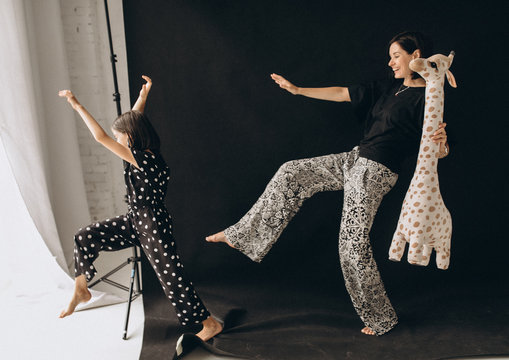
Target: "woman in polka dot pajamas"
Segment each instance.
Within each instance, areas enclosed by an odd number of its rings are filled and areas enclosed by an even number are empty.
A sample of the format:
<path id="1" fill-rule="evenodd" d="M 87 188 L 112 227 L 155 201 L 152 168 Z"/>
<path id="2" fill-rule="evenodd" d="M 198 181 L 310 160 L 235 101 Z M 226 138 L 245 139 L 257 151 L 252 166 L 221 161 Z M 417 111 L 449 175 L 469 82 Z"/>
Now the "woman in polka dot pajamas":
<path id="1" fill-rule="evenodd" d="M 164 204 L 169 175 L 169 169 L 159 152 L 159 137 L 148 120 L 143 114 L 145 103 L 152 84 L 150 78 L 143 76 L 146 81 L 132 110 L 121 115 L 114 121 L 112 128 L 116 141 L 109 136 L 69 90 L 60 91 L 59 96 L 66 97 L 71 106 L 78 112 L 97 141 L 124 160 L 124 177 L 127 190 L 128 210 L 127 214 L 92 224 L 80 230 L 75 236 L 75 288 L 73 296 L 67 309 L 60 314 L 61 318 L 72 314 L 78 304 L 90 300 L 91 296 L 86 284 L 97 274 L 93 263 L 101 251 L 114 251 L 135 245 L 141 246 L 158 277 L 165 294 L 174 307 L 181 325 L 203 323 L 203 329 L 196 335 L 205 341 L 213 337 L 222 331 L 222 325 L 212 317 L 198 296 L 191 283 L 185 274 L 183 266 L 176 251 L 176 244 L 172 234 L 172 220 Z"/>
<path id="2" fill-rule="evenodd" d="M 344 199 L 339 238 L 339 255 L 345 283 L 355 309 L 365 326 L 361 332 L 370 335 L 381 335 L 391 330 L 399 321 L 387 295 L 372 252 L 369 234 L 375 215 L 384 195 L 389 192 L 396 183 L 401 164 L 406 156 L 417 156 L 422 129 L 424 106 L 425 80 L 410 70 L 409 63 L 415 57 L 429 57 L 432 53 L 431 45 L 421 33 L 405 32 L 394 37 L 389 44 L 389 64 L 394 74 L 394 79 L 386 81 L 377 81 L 350 87 L 299 88 L 277 74 L 271 74 L 272 79 L 282 88 L 292 93 L 323 100 L 352 103 L 356 113 L 364 123 L 364 136 L 359 145 L 349 152 L 287 162 L 281 166 L 269 183 L 261 196 L 253 206 L 237 223 L 218 233 L 205 238 L 210 242 L 223 242 L 239 250 L 254 261 L 260 262 L 277 240 L 284 229 L 305 201 L 318 192 L 344 190 Z M 449 153 L 444 123 L 434 132 L 433 141 L 440 144 L 441 158 Z"/>

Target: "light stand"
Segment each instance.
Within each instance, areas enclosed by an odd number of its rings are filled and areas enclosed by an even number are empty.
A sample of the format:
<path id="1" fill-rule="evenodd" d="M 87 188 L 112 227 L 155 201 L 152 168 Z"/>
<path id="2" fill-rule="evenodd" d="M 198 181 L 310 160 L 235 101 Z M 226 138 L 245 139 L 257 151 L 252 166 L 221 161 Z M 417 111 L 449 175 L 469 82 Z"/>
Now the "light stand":
<path id="1" fill-rule="evenodd" d="M 123 339 L 127 340 L 127 331 L 131 305 L 132 301 L 136 299 L 142 292 L 140 284 L 140 280 L 139 276 L 140 272 L 140 264 L 141 258 L 138 254 L 138 247 L 134 244 L 132 249 L 133 255 L 124 262 L 108 273 L 96 281 L 89 285 L 90 288 L 101 282 L 104 282 L 111 285 L 126 291 L 128 291 L 129 295 L 123 335 Z M 122 114 L 121 110 L 120 95 L 118 89 L 118 85 L 116 67 L 116 54 L 114 54 L 113 47 L 110 23 L 109 13 L 107 0 L 104 0 L 105 11 L 110 49 L 110 59 L 112 66 L 114 89 L 113 98 L 116 103 L 117 113 L 118 116 Z M 110 279 L 109 277 L 127 265 L 132 263 L 129 288 Z"/>

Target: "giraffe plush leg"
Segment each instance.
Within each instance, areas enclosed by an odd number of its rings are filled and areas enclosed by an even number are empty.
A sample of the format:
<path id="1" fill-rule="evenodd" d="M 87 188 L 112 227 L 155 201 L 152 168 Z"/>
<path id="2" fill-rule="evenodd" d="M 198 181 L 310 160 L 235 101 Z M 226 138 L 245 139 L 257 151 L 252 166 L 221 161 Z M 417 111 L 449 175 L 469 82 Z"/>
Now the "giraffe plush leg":
<path id="1" fill-rule="evenodd" d="M 449 244 L 442 244 L 442 245 L 436 248 L 436 257 L 437 267 L 440 269 L 444 270 L 448 269 L 449 265 L 450 257 Z"/>
<path id="2" fill-rule="evenodd" d="M 411 237 L 407 259 L 410 264 L 422 266 L 427 265 L 427 261 L 423 257 L 424 247 L 424 239 L 421 237 Z M 428 260 L 429 262 L 429 257 Z"/>
<path id="3" fill-rule="evenodd" d="M 431 258 L 432 247 L 425 244 L 424 244 L 422 248 L 422 259 L 420 264 L 418 265 L 426 266 L 429 264 L 430 256 Z"/>
<path id="4" fill-rule="evenodd" d="M 389 251 L 389 259 L 393 261 L 400 261 L 404 253 L 406 245 L 406 242 L 404 237 L 401 233 L 397 233 L 394 237 L 391 244 Z"/>

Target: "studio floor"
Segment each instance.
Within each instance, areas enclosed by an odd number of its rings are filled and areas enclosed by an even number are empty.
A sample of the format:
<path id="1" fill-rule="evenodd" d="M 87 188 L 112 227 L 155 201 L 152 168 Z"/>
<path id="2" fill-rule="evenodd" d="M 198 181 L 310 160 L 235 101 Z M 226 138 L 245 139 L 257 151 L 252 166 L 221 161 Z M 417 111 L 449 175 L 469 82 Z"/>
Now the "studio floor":
<path id="1" fill-rule="evenodd" d="M 467 287 L 459 283 L 454 288 L 437 284 L 434 289 L 409 286 L 392 294 L 392 300 L 399 314 L 400 322 L 391 332 L 381 337 L 366 336 L 360 333 L 362 325 L 352 308 L 347 295 L 336 289 L 307 284 L 306 289 L 298 286 L 299 281 L 270 284 L 252 278 L 242 284 L 231 282 L 197 284 L 202 298 L 215 315 L 226 320 L 226 330 L 209 343 L 219 349 L 254 359 L 336 359 L 370 360 L 375 359 L 436 360 L 457 357 L 488 355 L 509 356 L 509 307 L 509 290 L 489 283 Z M 67 298 L 64 289 L 50 294 L 41 294 L 38 298 L 30 297 L 13 299 L 3 296 L 0 314 L 2 325 L 0 332 L 0 359 L 84 359 L 171 359 L 179 336 L 186 332 L 195 333 L 198 329 L 181 327 L 165 298 L 156 291 L 150 291 L 134 301 L 131 312 L 127 342 L 122 336 L 126 304 L 122 303 L 77 312 L 66 319 L 59 319 L 58 315 Z"/>
<path id="2" fill-rule="evenodd" d="M 215 347 L 228 352 L 254 359 L 281 360 L 317 359 L 394 360 L 436 360 L 449 358 L 485 355 L 505 355 L 497 358 L 509 358 L 509 290 L 488 283 L 469 286 L 459 283 L 455 286 L 436 285 L 423 287 L 416 284 L 391 292 L 391 299 L 398 312 L 400 323 L 389 333 L 380 337 L 361 335 L 362 324 L 353 309 L 347 294 L 331 287 L 315 286 L 299 281 L 269 284 L 252 279 L 242 283 L 201 284 L 197 287 L 204 301 L 215 315 L 226 319 L 226 330 L 211 342 Z M 157 359 L 172 355 L 178 336 L 183 332 L 194 332 L 196 329 L 182 329 L 161 293 L 156 292 L 145 295 L 146 321 L 144 342 L 140 359 Z"/>
<path id="3" fill-rule="evenodd" d="M 0 309 L 0 358 L 7 360 L 27 360 L 31 359 L 46 360 L 88 360 L 92 359 L 125 360 L 134 360 L 139 358 L 142 344 L 144 325 L 143 300 L 140 296 L 132 303 L 127 340 L 122 339 L 126 307 L 126 303 L 122 303 L 80 311 L 76 312 L 67 318 L 61 319 L 57 317 L 70 297 L 69 291 L 59 290 L 54 292 L 28 297 L 9 298 L 8 294 L 0 293 L 2 297 Z"/>

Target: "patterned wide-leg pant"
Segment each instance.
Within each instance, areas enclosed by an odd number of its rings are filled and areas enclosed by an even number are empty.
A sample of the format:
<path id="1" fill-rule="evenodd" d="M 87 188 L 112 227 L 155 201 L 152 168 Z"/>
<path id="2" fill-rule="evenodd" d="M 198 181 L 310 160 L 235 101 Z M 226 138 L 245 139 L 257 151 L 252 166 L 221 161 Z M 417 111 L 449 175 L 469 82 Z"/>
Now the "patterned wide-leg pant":
<path id="1" fill-rule="evenodd" d="M 388 298 L 372 252 L 369 234 L 375 215 L 383 197 L 396 183 L 397 175 L 381 164 L 358 156 L 358 149 L 354 147 L 353 151 L 313 158 L 290 161 L 282 165 L 271 180 L 261 196 L 250 210 L 236 224 L 229 227 L 224 231 L 227 239 L 232 245 L 254 261 L 260 262 L 276 241 L 289 222 L 298 211 L 305 200 L 318 192 L 325 191 L 344 190 L 344 201 L 339 238 L 339 255 L 345 283 L 355 309 L 365 325 L 372 329 L 377 335 L 381 335 L 393 328 L 398 320 L 395 312 Z"/>
<path id="2" fill-rule="evenodd" d="M 75 261 L 75 276 L 85 275 L 88 282 L 95 276 L 96 272 L 93 262 L 99 255 L 100 251 L 113 251 L 137 245 L 142 248 L 158 277 L 164 292 L 174 307 L 178 318 L 182 325 L 197 324 L 208 318 L 210 314 L 195 291 L 192 283 L 187 277 L 184 271 L 184 267 L 178 255 L 175 241 L 172 234 L 172 225 L 171 218 L 165 208 L 142 207 L 138 209 L 131 209 L 128 214 L 98 222 L 81 229 L 74 237 L 75 245 L 74 253 Z"/>

